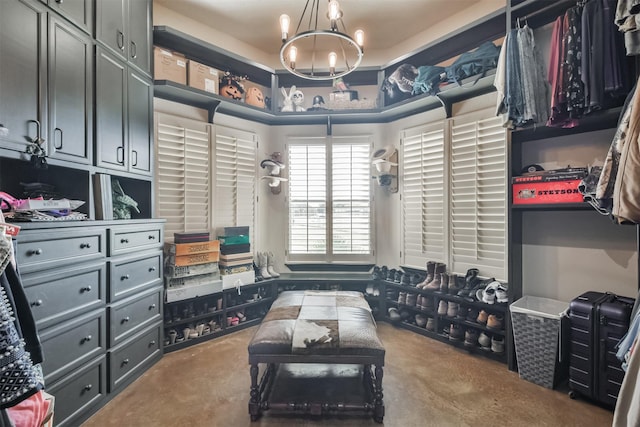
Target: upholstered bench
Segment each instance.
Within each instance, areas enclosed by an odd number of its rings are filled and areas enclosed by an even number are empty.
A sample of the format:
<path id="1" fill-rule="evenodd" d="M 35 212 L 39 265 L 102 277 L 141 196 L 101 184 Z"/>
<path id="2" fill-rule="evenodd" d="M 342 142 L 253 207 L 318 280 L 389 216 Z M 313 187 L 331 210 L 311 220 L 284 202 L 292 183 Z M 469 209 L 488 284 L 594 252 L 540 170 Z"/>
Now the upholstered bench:
<path id="1" fill-rule="evenodd" d="M 326 413 L 356 411 L 371 414 L 377 422 L 382 422 L 384 414 L 382 383 L 385 350 L 376 333 L 376 326 L 368 304 L 362 293 L 346 291 L 285 291 L 275 301 L 248 346 L 251 382 L 249 413 L 253 421 L 257 420 L 263 410 L 271 409 L 320 415 Z M 360 393 L 359 399 L 339 398 L 337 392 L 352 387 L 349 398 Z M 358 377 L 358 387 L 349 386 L 347 380 L 349 375 Z M 259 364 L 265 364 L 262 377 L 258 382 Z M 311 397 L 304 395 L 309 388 L 316 389 Z M 330 390 L 320 390 L 320 385 L 325 385 Z M 305 386 L 305 378 L 311 387 Z"/>

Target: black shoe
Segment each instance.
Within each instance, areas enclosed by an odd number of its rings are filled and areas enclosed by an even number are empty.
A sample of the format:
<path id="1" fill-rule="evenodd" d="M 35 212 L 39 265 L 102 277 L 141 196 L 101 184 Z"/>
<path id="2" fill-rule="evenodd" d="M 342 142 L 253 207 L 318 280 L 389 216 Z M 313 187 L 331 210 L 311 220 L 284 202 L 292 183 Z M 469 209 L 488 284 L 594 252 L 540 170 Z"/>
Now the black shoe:
<path id="1" fill-rule="evenodd" d="M 476 268 L 470 268 L 467 272 L 464 279 L 465 283 L 464 287 L 459 291 L 457 295 L 463 297 L 469 297 L 469 293 L 477 284 L 479 280 L 477 276 L 480 271 Z"/>

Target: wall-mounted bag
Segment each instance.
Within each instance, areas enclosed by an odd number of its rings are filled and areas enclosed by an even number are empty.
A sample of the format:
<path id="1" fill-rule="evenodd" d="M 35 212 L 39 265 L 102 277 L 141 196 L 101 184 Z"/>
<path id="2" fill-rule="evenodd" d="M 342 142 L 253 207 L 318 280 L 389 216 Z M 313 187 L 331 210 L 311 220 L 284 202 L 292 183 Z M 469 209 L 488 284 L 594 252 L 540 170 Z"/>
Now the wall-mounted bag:
<path id="1" fill-rule="evenodd" d="M 464 53 L 449 66 L 445 68 L 448 83 L 456 83 L 462 87 L 461 81 L 467 77 L 477 76 L 476 80 L 471 85 L 475 85 L 479 79 L 485 76 L 488 70 L 496 68 L 500 51 L 500 48 L 491 42 L 485 42 L 473 51 Z"/>

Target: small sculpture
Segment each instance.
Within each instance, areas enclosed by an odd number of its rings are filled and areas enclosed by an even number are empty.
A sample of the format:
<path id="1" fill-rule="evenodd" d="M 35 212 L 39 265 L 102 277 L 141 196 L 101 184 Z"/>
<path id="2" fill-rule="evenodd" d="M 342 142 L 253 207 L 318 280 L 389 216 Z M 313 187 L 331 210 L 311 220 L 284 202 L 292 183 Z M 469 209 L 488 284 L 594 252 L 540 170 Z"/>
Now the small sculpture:
<path id="1" fill-rule="evenodd" d="M 283 106 L 281 110 L 283 112 L 292 112 L 307 111 L 303 106 L 304 100 L 304 95 L 302 91 L 296 89 L 296 85 L 292 85 L 288 94 L 285 88 L 280 88 L 283 95 Z"/>
<path id="2" fill-rule="evenodd" d="M 265 100 L 264 96 L 262 92 L 259 88 L 255 87 L 250 87 L 247 91 L 245 98 L 245 104 L 252 105 L 261 108 L 265 108 Z"/>
<path id="3" fill-rule="evenodd" d="M 245 91 L 243 86 L 238 77 L 233 76 L 229 74 L 224 76 L 221 80 L 219 91 L 220 95 L 224 97 L 230 98 L 236 100 L 242 100 L 242 97 Z"/>

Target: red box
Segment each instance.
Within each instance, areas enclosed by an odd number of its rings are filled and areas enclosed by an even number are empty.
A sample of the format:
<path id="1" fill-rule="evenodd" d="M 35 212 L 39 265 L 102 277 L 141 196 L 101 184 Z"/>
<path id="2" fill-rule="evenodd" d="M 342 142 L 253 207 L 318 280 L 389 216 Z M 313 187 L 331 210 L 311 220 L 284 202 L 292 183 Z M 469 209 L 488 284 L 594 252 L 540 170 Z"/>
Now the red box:
<path id="1" fill-rule="evenodd" d="M 575 180 L 566 180 L 546 182 L 513 183 L 512 188 L 514 205 L 531 204 L 545 204 L 568 203 L 583 203 L 583 195 L 579 192 L 578 187 L 581 180 L 577 179 Z"/>

